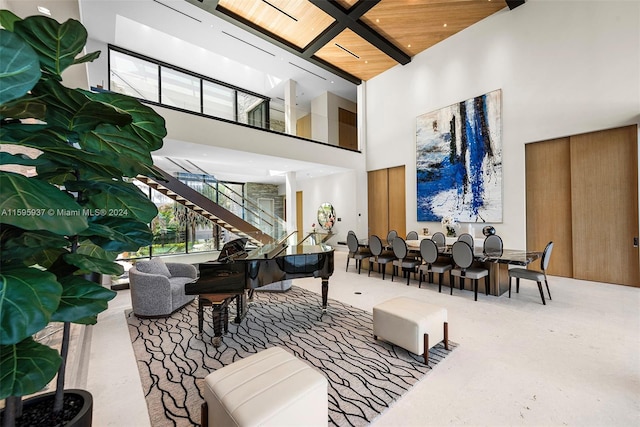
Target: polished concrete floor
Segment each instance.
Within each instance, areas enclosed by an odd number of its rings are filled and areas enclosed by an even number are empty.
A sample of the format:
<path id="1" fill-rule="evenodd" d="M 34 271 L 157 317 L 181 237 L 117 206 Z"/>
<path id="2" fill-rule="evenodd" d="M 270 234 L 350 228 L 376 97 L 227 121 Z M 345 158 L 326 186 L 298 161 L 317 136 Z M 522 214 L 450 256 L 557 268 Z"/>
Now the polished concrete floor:
<path id="1" fill-rule="evenodd" d="M 336 270 L 330 282 L 329 297 L 369 311 L 376 304 L 389 298 L 402 295 L 418 298 L 448 308 L 450 338 L 460 346 L 432 372 L 374 422 L 375 426 L 432 426 L 455 425 L 488 426 L 635 426 L 640 425 L 640 289 L 551 276 L 550 285 L 553 300 L 542 306 L 536 284 L 523 280 L 519 294 L 496 296 L 479 295 L 475 303 L 472 292 L 455 290 L 452 297 L 448 292 L 438 293 L 437 286 L 430 284 L 419 289 L 416 282 L 383 280 L 377 275 L 357 274 L 352 262 L 345 273 L 346 252 L 336 252 Z M 82 351 L 91 356 L 75 384 L 91 391 L 94 397 L 93 426 L 141 427 L 150 425 L 123 311 L 131 307 L 129 291 L 124 289 L 111 303 L 108 310 L 100 315 L 98 324 L 87 329 Z M 320 279 L 297 279 L 293 284 L 320 292 Z"/>

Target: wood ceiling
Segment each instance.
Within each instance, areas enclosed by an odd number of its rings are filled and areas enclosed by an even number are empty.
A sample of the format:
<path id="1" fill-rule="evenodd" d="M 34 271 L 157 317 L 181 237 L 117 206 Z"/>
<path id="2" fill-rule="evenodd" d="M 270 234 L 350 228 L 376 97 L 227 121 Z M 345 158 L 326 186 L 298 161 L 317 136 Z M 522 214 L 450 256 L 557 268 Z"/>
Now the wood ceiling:
<path id="1" fill-rule="evenodd" d="M 524 0 L 314 0 L 186 0 L 324 68 L 356 84 L 372 78 L 398 64 L 404 65 L 410 62 L 412 57 L 454 34 L 508 6 L 510 10 L 522 4 Z"/>

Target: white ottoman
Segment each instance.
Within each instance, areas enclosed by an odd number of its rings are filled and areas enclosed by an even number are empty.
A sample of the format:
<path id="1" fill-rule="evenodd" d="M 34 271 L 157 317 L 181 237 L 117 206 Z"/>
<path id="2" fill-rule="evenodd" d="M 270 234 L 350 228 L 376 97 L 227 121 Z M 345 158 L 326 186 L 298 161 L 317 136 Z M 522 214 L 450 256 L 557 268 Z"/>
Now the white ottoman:
<path id="1" fill-rule="evenodd" d="M 445 349 L 449 350 L 448 339 L 447 309 L 415 299 L 406 297 L 397 297 L 381 303 L 373 307 L 373 327 L 374 339 L 382 339 L 418 355 L 424 355 L 424 361 L 428 366 L 428 350 L 439 342 L 444 341 Z"/>
<path id="2" fill-rule="evenodd" d="M 273 347 L 228 365 L 213 372 L 205 377 L 201 426 L 209 426 L 328 426 L 328 382 L 325 376 L 301 360 L 279 347 Z"/>

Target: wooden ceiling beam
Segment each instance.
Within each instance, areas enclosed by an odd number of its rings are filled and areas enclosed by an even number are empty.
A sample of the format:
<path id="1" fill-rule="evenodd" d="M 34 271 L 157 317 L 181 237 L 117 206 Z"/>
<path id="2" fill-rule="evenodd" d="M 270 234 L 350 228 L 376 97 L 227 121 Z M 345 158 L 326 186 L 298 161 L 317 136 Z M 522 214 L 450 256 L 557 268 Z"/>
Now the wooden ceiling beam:
<path id="1" fill-rule="evenodd" d="M 307 56 L 298 48 L 285 40 L 280 38 L 273 34 L 265 32 L 263 28 L 259 27 L 251 22 L 225 9 L 218 8 L 218 4 L 219 0 L 185 0 L 188 2 L 212 14 L 233 24 L 246 31 L 283 49 L 288 52 L 300 57 L 315 65 L 324 69 L 337 76 L 357 85 L 362 83 L 361 79 L 318 58 L 312 56 Z"/>
<path id="2" fill-rule="evenodd" d="M 511 10 L 525 3 L 526 0 L 505 0 L 506 3 L 510 10 Z"/>
<path id="3" fill-rule="evenodd" d="M 348 28 L 391 58 L 400 64 L 405 65 L 411 61 L 411 57 L 388 40 L 372 29 L 367 25 L 360 21 L 360 18 L 368 11 L 382 0 L 375 0 L 359 1 L 354 7 L 347 11 L 341 7 L 338 3 L 324 0 L 308 0 L 313 4 L 337 20 L 337 24 L 324 31 L 331 34 L 322 34 L 305 49 L 305 56 L 316 52 L 329 41 L 345 29 Z M 324 44 L 320 44 L 323 40 Z"/>

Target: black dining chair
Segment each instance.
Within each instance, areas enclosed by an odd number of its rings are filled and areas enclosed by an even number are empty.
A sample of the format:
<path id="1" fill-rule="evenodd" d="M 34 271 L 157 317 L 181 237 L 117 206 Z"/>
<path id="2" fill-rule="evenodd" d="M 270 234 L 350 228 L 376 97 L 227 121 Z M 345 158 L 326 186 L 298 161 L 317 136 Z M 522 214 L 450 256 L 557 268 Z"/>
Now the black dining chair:
<path id="1" fill-rule="evenodd" d="M 455 266 L 451 271 L 452 276 L 459 277 L 459 281 L 460 289 L 464 289 L 464 282 L 466 278 L 472 279 L 474 284 L 474 300 L 477 301 L 478 285 L 478 281 L 480 278 L 484 278 L 484 282 L 486 295 L 488 295 L 489 284 L 488 280 L 489 270 L 479 267 L 472 267 L 474 260 L 474 253 L 472 247 L 466 242 L 458 240 L 452 245 L 452 255 Z"/>
<path id="2" fill-rule="evenodd" d="M 390 232 L 389 230 L 386 240 L 387 242 L 386 247 L 387 249 L 392 250 L 393 248 L 393 242 L 394 238 L 398 236 L 397 231 L 393 230 L 391 230 Z"/>
<path id="3" fill-rule="evenodd" d="M 378 265 L 378 274 L 382 269 L 382 278 L 384 281 L 386 269 L 386 265 L 393 262 L 396 259 L 392 252 L 385 251 L 381 239 L 376 235 L 372 235 L 369 240 L 369 247 L 371 254 L 369 258 L 369 270 L 368 275 L 369 277 L 375 263 Z"/>
<path id="4" fill-rule="evenodd" d="M 439 249 L 446 247 L 446 236 L 441 232 L 436 232 L 432 235 L 431 239 L 436 245 Z"/>
<path id="5" fill-rule="evenodd" d="M 416 231 L 410 231 L 406 236 L 406 240 L 417 240 L 419 239 L 418 234 Z"/>
<path id="6" fill-rule="evenodd" d="M 474 246 L 474 239 L 472 235 L 468 233 L 463 233 L 461 234 L 460 234 L 457 240 L 460 241 L 462 241 L 468 244 L 473 250 Z"/>
<path id="7" fill-rule="evenodd" d="M 543 305 L 546 305 L 544 294 L 542 286 L 542 282 L 544 281 L 548 292 L 549 300 L 552 300 L 550 293 L 546 271 L 548 267 L 553 246 L 553 242 L 549 242 L 544 249 L 541 259 L 541 271 L 532 270 L 523 268 L 514 268 L 509 270 L 509 299 L 511 296 L 511 288 L 512 278 L 516 277 L 516 292 L 519 293 L 519 285 L 520 279 L 524 279 L 536 281 L 538 286 Z"/>
<path id="8" fill-rule="evenodd" d="M 357 237 L 355 233 L 348 233 L 347 238 L 347 243 L 349 250 L 349 252 L 347 260 L 346 271 L 348 270 L 349 260 L 353 258 L 356 263 L 356 267 L 359 275 L 361 271 L 362 259 L 368 259 L 371 254 L 369 248 L 360 247 Z"/>
<path id="9" fill-rule="evenodd" d="M 483 244 L 483 254 L 498 256 L 502 255 L 503 249 L 503 242 L 500 236 L 494 234 L 486 237 Z"/>
<path id="10" fill-rule="evenodd" d="M 420 261 L 409 256 L 409 252 L 405 240 L 398 236 L 393 239 L 393 250 L 394 254 L 397 259 L 393 261 L 392 281 L 397 272 L 401 271 L 407 278 L 407 285 L 410 285 L 410 276 L 412 272 L 416 272 L 416 268 L 422 263 Z"/>
<path id="11" fill-rule="evenodd" d="M 419 289 L 420 287 L 425 273 L 428 273 L 428 279 L 430 283 L 433 283 L 433 273 L 439 273 L 439 292 L 441 292 L 442 282 L 442 275 L 447 271 L 449 271 L 450 292 L 452 295 L 453 287 L 453 282 L 451 274 L 452 265 L 449 263 L 437 262 L 439 254 L 438 253 L 438 249 L 435 243 L 430 239 L 423 239 L 420 244 L 420 251 L 423 262 L 418 268 L 419 278 Z"/>

